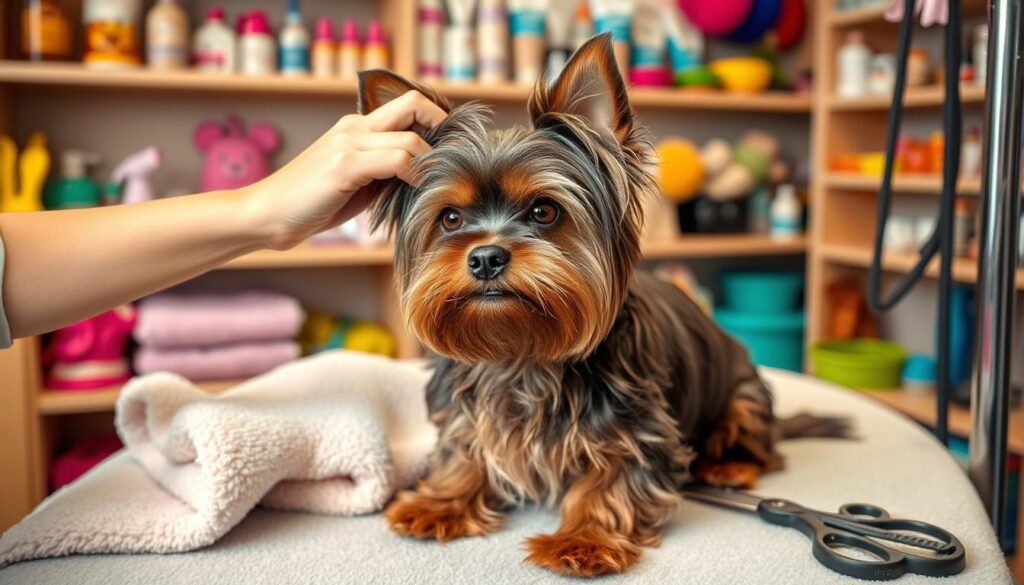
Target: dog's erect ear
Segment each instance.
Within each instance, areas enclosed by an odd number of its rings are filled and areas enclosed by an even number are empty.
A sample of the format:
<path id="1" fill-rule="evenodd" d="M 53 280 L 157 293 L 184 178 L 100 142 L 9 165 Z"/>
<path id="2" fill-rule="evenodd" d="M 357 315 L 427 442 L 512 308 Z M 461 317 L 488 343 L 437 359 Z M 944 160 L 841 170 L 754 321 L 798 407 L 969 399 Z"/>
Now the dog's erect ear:
<path id="1" fill-rule="evenodd" d="M 542 127 L 547 123 L 547 114 L 570 114 L 583 117 L 593 127 L 603 128 L 611 132 L 623 143 L 633 129 L 633 114 L 623 78 L 619 71 L 613 50 L 611 33 L 605 33 L 597 36 L 588 41 L 574 53 L 557 79 L 548 85 L 542 80 L 535 88 L 529 103 L 529 113 L 535 127 Z"/>
<path id="2" fill-rule="evenodd" d="M 358 72 L 358 112 L 363 115 L 368 114 L 411 90 L 417 90 L 446 112 L 450 111 L 450 106 L 447 100 L 433 89 L 408 80 L 390 71 L 377 69 Z"/>

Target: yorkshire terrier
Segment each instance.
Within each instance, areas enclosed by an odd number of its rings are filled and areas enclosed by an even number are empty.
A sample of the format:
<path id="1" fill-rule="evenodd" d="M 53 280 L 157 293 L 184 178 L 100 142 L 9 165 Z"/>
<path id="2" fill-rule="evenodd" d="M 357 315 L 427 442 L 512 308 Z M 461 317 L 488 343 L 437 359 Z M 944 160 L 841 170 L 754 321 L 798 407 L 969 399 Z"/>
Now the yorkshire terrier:
<path id="1" fill-rule="evenodd" d="M 529 100 L 530 129 L 488 130 L 490 110 L 474 102 L 453 108 L 438 93 L 383 70 L 360 75 L 359 110 L 365 114 L 408 91 L 418 90 L 450 114 L 440 125 L 423 133 L 434 149 L 417 161 L 417 187 L 395 180 L 378 185 L 372 220 L 390 230 L 396 249 L 395 264 L 403 311 L 415 335 L 440 357 L 426 393 L 431 417 L 441 431 L 428 474 L 414 490 L 398 494 L 384 515 L 399 534 L 445 541 L 499 530 L 505 507 L 528 500 L 559 506 L 563 523 L 554 534 L 531 537 L 526 544 L 531 562 L 564 574 L 585 576 L 624 571 L 639 560 L 641 546 L 655 546 L 681 498 L 679 488 L 695 478 L 715 485 L 751 487 L 760 473 L 782 467 L 775 441 L 799 426 L 800 434 L 821 434 L 817 420 L 806 418 L 789 425 L 773 417 L 771 395 L 744 350 L 676 287 L 634 270 L 640 256 L 643 199 L 655 196 L 647 131 L 636 123 L 608 36 L 600 36 L 581 46 L 552 84 L 538 83 Z"/>

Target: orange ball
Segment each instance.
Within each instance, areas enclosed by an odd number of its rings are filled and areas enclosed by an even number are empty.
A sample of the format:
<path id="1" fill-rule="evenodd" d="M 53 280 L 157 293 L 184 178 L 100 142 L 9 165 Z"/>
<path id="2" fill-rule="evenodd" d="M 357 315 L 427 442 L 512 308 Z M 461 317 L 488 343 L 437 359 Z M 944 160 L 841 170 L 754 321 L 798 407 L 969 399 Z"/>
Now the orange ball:
<path id="1" fill-rule="evenodd" d="M 662 141 L 656 148 L 659 164 L 659 171 L 658 175 L 661 191 L 666 198 L 681 202 L 687 201 L 695 197 L 700 191 L 704 178 L 704 174 L 699 151 L 691 142 L 682 139 L 675 138 Z"/>

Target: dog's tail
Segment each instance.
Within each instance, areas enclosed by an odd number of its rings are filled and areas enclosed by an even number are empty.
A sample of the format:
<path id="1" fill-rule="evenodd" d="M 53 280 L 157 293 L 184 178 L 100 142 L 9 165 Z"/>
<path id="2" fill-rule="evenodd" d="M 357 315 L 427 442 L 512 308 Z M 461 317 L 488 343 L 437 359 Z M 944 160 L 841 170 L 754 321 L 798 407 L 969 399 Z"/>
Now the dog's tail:
<path id="1" fill-rule="evenodd" d="M 777 419 L 776 423 L 780 440 L 804 438 L 852 438 L 852 424 L 849 418 L 833 416 L 818 416 L 804 412 L 790 417 Z"/>

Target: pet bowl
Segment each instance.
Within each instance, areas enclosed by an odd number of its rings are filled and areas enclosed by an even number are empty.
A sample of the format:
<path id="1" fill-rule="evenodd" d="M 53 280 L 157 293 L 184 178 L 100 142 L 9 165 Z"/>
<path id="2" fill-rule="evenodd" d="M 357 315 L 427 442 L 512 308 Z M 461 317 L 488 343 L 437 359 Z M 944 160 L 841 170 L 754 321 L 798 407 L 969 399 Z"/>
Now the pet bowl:
<path id="1" fill-rule="evenodd" d="M 764 314 L 788 312 L 798 308 L 804 284 L 803 274 L 788 272 L 735 272 L 724 274 L 721 279 L 722 289 L 725 307 L 734 311 L 752 314 Z"/>
<path id="2" fill-rule="evenodd" d="M 766 314 L 748 313 L 726 310 L 715 310 L 715 319 L 722 328 L 733 336 L 747 348 L 754 364 L 772 367 L 801 372 L 803 359 L 803 342 L 805 317 L 802 311 L 783 313 Z"/>
<path id="3" fill-rule="evenodd" d="M 907 357 L 907 353 L 902 347 L 889 342 L 871 339 L 855 339 L 847 341 L 825 341 L 812 345 L 810 353 L 815 375 L 822 379 L 855 389 L 891 389 L 900 387 L 902 367 Z"/>
<path id="4" fill-rule="evenodd" d="M 727 91 L 742 93 L 760 93 L 766 91 L 771 84 L 772 76 L 772 67 L 771 63 L 763 59 L 751 57 L 736 57 L 720 59 L 710 63 L 710 70 L 721 80 L 724 87 Z"/>
<path id="5" fill-rule="evenodd" d="M 696 89 L 702 89 L 709 90 L 721 87 L 721 80 L 705 66 L 697 66 L 686 69 L 675 74 L 675 84 L 691 90 Z"/>

